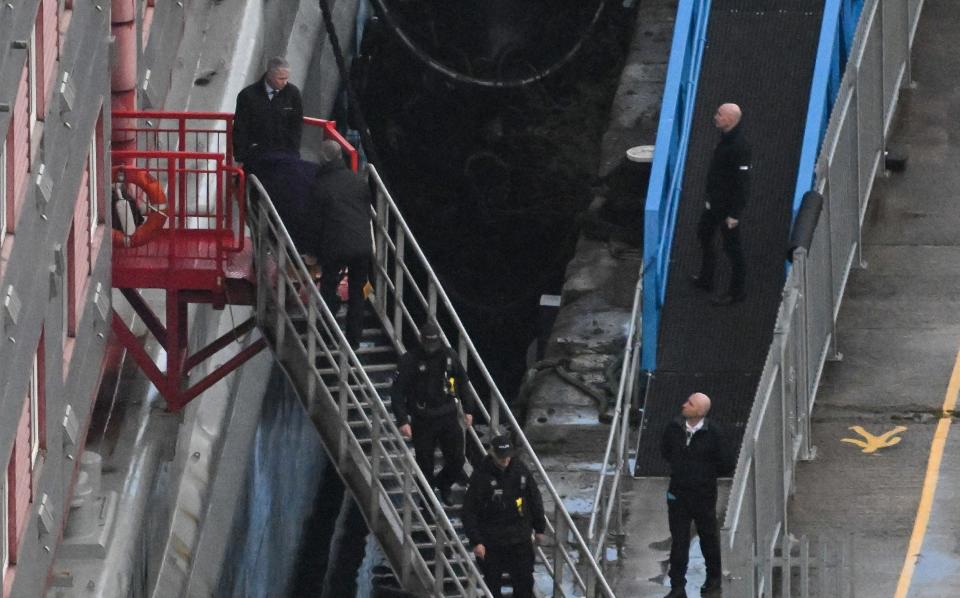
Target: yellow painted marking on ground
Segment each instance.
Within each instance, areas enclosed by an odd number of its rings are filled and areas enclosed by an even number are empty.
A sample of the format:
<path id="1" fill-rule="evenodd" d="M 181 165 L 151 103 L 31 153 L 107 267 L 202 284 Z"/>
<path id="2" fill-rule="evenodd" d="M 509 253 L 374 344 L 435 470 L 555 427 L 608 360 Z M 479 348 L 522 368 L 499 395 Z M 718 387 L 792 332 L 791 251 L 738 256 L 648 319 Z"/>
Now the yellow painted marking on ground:
<path id="1" fill-rule="evenodd" d="M 941 461 L 952 421 L 952 413 L 955 409 L 960 388 L 960 352 L 958 352 L 945 397 L 942 414 L 936 429 L 932 444 L 919 505 L 907 552 L 895 593 L 893 598 L 906 598 L 921 550 L 928 525 L 934 497 L 939 478 Z"/>
<path id="2" fill-rule="evenodd" d="M 861 447 L 863 453 L 873 453 L 882 448 L 886 448 L 898 444 L 903 439 L 896 435 L 908 429 L 904 426 L 898 426 L 882 434 L 875 436 L 860 426 L 852 426 L 849 429 L 855 432 L 866 440 L 862 440 L 850 438 L 841 438 L 841 442 L 849 443 Z"/>

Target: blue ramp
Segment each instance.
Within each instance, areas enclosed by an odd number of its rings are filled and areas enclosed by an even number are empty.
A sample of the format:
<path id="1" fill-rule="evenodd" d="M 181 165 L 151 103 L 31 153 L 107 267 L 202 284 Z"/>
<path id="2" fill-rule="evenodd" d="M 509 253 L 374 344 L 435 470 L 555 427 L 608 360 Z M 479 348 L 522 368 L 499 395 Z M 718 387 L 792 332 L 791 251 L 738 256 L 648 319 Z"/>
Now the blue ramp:
<path id="1" fill-rule="evenodd" d="M 771 339 L 784 283 L 784 263 L 797 171 L 823 10 L 823 0 L 713 0 L 697 93 L 681 197 L 671 249 L 669 276 L 660 322 L 656 368 L 647 399 L 635 473 L 639 476 L 657 476 L 669 474 L 658 450 L 662 429 L 691 392 L 702 391 L 714 398 L 714 415 L 725 425 L 739 446 Z M 695 230 L 704 202 L 703 190 L 710 156 L 719 136 L 711 120 L 716 107 L 723 102 L 737 102 L 744 110 L 743 130 L 753 147 L 752 192 L 740 225 L 747 261 L 747 300 L 727 308 L 710 306 L 708 295 L 691 287 L 687 279 L 699 270 L 700 252 Z M 719 254 L 716 289 L 727 289 L 729 266 L 718 244 Z"/>

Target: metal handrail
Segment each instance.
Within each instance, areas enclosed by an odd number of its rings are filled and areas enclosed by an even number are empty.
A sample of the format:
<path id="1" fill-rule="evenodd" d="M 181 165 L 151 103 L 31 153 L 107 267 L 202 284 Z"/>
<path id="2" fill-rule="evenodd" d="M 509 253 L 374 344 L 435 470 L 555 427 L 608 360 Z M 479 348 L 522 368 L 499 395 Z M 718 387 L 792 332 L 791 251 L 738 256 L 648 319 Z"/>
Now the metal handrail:
<path id="1" fill-rule="evenodd" d="M 465 368 L 477 372 L 489 391 L 490 411 L 484 405 L 472 381 L 466 387 L 481 412 L 482 423 L 488 423 L 492 432 L 501 430 L 501 417 L 512 428 L 525 460 L 539 476 L 555 507 L 554 522 L 548 521 L 548 530 L 555 538 L 552 563 L 541 546 L 537 546 L 537 554 L 554 579 L 554 596 L 567 596 L 566 590 L 562 587 L 564 566 L 569 568 L 574 586 L 585 594 L 591 585 L 578 573 L 577 564 L 585 565 L 588 576 L 593 578 L 603 596 L 614 597 L 613 593 L 589 547 L 564 506 L 561 498 L 492 377 L 441 284 L 375 167 L 367 165 L 371 186 L 376 190 L 375 223 L 374 227 L 376 252 L 375 264 L 374 305 L 385 326 L 401 348 L 405 324 L 419 336 L 419 327 L 410 306 L 404 302 L 406 288 L 412 287 L 412 292 L 406 297 L 413 300 L 427 317 L 439 318 L 441 324 L 449 323 L 443 334 L 447 346 L 455 347 Z M 417 270 L 425 279 L 426 292 L 422 288 L 404 254 L 411 252 Z M 580 558 L 575 557 L 563 546 L 566 532 L 572 536 Z M 468 435 L 476 449 L 484 451 L 483 443 L 474 428 L 470 428 Z M 450 342 L 446 332 L 452 332 L 455 342 Z"/>
<path id="2" fill-rule="evenodd" d="M 592 544 L 594 558 L 603 564 L 606 560 L 604 549 L 611 519 L 616 508 L 618 533 L 622 533 L 622 495 L 620 486 L 623 475 L 629 464 L 627 443 L 630 429 L 630 411 L 640 367 L 640 344 L 642 313 L 642 296 L 643 280 L 641 275 L 637 282 L 634 295 L 632 316 L 629 325 L 613 418 L 595 494 L 586 538 Z M 617 451 L 614 460 L 610 459 L 615 445 Z M 606 483 L 613 469 L 612 481 Z M 601 525 L 598 533 L 597 525 Z"/>
<path id="3" fill-rule="evenodd" d="M 400 575 L 405 577 L 409 566 L 422 578 L 425 589 L 439 596 L 445 581 L 454 583 L 462 595 L 491 596 L 469 552 L 460 540 L 444 510 L 430 487 L 395 424 L 393 418 L 320 294 L 265 189 L 255 176 L 249 176 L 251 187 L 257 194 L 248 211 L 257 256 L 258 296 L 258 322 L 291 380 L 304 376 L 304 372 L 292 372 L 285 365 L 284 351 L 289 350 L 288 339 L 312 366 L 306 384 L 311 391 L 298 393 L 305 409 L 312 416 L 323 410 L 336 409 L 340 416 L 336 422 L 324 421 L 338 436 L 336 443 L 327 436 L 323 440 L 346 481 L 345 468 L 356 471 L 372 490 L 369 503 L 361 506 L 370 529 L 380 538 L 385 527 L 377 523 L 383 518 L 402 547 L 401 554 L 385 552 Z M 403 480 L 403 511 L 395 506 L 378 476 L 385 468 Z M 365 454 L 354 429 L 347 421 L 351 408 L 361 415 L 362 429 L 368 432 L 373 444 L 370 457 Z M 415 547 L 414 531 L 424 532 L 435 547 L 434 570 Z M 337 387 L 328 388 L 315 364 L 319 357 L 337 374 Z M 416 504 L 426 508 L 437 528 L 432 527 Z M 268 299 L 274 299 L 277 314 L 267 314 Z M 469 582 L 462 585 L 455 567 L 460 567 Z M 369 418 L 364 411 L 364 407 L 372 410 Z"/>

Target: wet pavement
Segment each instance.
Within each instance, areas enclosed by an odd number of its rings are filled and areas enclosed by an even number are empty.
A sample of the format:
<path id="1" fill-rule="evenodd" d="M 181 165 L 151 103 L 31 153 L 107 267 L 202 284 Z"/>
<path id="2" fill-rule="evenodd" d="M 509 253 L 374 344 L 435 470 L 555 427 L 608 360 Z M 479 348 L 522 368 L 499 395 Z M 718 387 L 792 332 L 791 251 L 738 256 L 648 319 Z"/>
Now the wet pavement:
<path id="1" fill-rule="evenodd" d="M 815 406 L 812 438 L 818 449 L 816 460 L 797 465 L 797 490 L 789 511 L 790 533 L 834 536 L 851 532 L 855 538 L 855 595 L 942 598 L 960 594 L 960 519 L 956 503 L 960 495 L 960 433 L 951 426 L 952 416 L 941 417 L 944 405 L 956 399 L 960 372 L 955 371 L 960 334 L 960 214 L 955 199 L 960 177 L 956 164 L 960 141 L 960 125 L 955 116 L 960 103 L 960 56 L 954 51 L 960 39 L 960 12 L 953 0 L 928 0 L 924 5 L 914 47 L 912 73 L 916 86 L 903 92 L 891 142 L 905 148 L 909 159 L 905 172 L 884 175 L 875 186 L 863 234 L 863 258 L 867 268 L 852 271 L 837 327 L 838 348 L 844 359 L 827 363 Z M 869 454 L 844 439 L 863 440 L 864 435 L 853 426 L 873 436 L 904 428 L 894 435 L 902 441 Z"/>

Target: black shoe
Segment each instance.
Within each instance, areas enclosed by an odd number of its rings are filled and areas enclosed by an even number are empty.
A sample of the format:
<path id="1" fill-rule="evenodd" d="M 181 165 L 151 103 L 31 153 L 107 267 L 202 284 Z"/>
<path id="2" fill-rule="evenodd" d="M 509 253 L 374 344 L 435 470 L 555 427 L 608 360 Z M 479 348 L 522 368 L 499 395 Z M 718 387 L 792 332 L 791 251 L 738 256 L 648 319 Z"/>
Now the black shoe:
<path id="1" fill-rule="evenodd" d="M 663 598 L 686 598 L 686 593 L 684 587 L 675 587 Z"/>
<path id="2" fill-rule="evenodd" d="M 700 590 L 701 594 L 705 594 L 709 593 L 718 592 L 722 590 L 722 579 L 719 577 L 714 577 L 710 578 L 707 578 L 706 582 L 701 586 Z"/>
<path id="3" fill-rule="evenodd" d="M 712 281 L 709 281 L 700 275 L 695 275 L 690 277 L 690 281 L 692 285 L 696 288 L 704 291 L 709 292 L 713 290 L 713 286 Z"/>
<path id="4" fill-rule="evenodd" d="M 710 303 L 715 306 L 726 306 L 742 302 L 745 298 L 745 295 L 742 294 L 736 295 L 727 294 L 722 296 L 713 298 L 711 299 Z"/>

